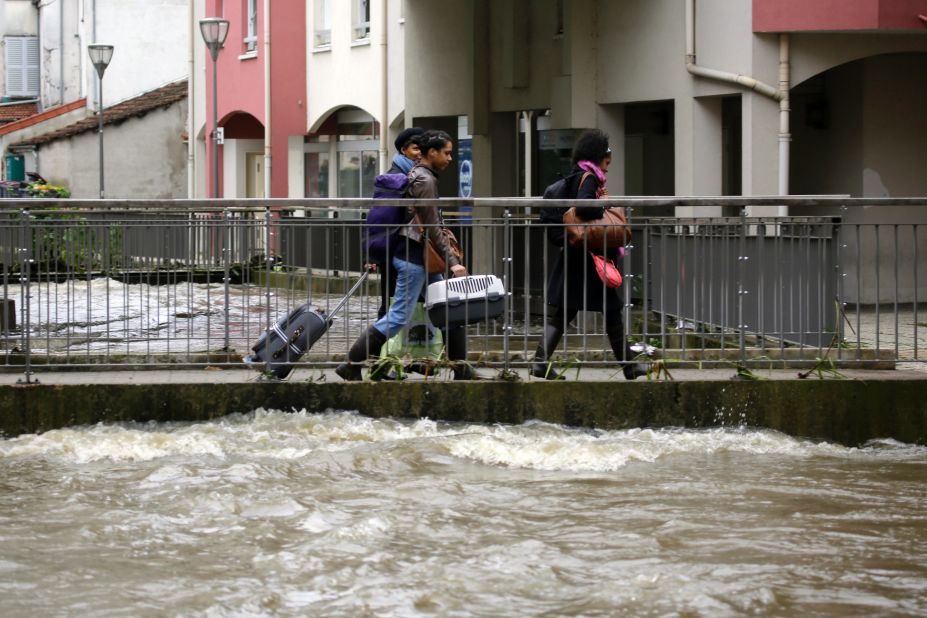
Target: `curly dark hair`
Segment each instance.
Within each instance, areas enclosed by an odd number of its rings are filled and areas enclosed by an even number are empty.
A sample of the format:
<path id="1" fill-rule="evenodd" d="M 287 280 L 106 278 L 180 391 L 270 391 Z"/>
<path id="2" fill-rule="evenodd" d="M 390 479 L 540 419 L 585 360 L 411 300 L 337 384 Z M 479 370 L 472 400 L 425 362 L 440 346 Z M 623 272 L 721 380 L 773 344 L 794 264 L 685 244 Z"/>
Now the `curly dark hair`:
<path id="1" fill-rule="evenodd" d="M 440 150 L 444 148 L 447 143 L 453 141 L 448 133 L 440 130 L 428 130 L 415 138 L 416 143 L 418 143 L 423 157 L 427 157 L 429 150 Z"/>
<path id="2" fill-rule="evenodd" d="M 585 131 L 580 135 L 575 144 L 572 157 L 572 164 L 575 165 L 580 161 L 585 160 L 598 164 L 611 154 L 611 150 L 609 146 L 609 136 L 604 132 L 598 129 L 591 129 Z"/>

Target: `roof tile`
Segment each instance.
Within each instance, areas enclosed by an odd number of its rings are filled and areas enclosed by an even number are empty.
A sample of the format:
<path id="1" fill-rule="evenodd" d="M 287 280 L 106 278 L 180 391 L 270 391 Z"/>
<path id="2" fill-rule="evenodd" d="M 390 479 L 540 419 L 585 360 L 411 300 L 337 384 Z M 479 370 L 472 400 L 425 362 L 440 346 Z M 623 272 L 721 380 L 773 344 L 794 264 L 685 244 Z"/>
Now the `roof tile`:
<path id="1" fill-rule="evenodd" d="M 184 79 L 121 102 L 104 110 L 104 125 L 117 124 L 134 117 L 140 117 L 155 109 L 167 107 L 187 97 L 188 91 L 188 81 Z M 12 147 L 27 145 L 39 145 L 62 139 L 69 138 L 85 132 L 96 130 L 99 123 L 95 114 L 77 122 L 57 130 L 38 135 L 23 141 L 11 145 Z"/>

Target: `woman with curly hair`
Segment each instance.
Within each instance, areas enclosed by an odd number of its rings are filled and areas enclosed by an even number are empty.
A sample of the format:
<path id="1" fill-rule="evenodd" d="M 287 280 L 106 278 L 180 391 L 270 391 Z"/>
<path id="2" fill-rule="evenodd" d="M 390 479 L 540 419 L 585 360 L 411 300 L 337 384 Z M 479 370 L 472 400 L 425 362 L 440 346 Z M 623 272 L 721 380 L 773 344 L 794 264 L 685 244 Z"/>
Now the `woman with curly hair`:
<path id="1" fill-rule="evenodd" d="M 550 359 L 567 327 L 581 310 L 602 312 L 605 319 L 606 334 L 615 358 L 622 363 L 625 378 L 631 380 L 647 373 L 646 366 L 632 362 L 635 355 L 627 344 L 622 321 L 622 305 L 617 289 L 606 287 L 598 276 L 592 256 L 584 247 L 573 247 L 565 242 L 565 229 L 562 223 L 566 208 L 544 208 L 541 212 L 541 222 L 548 224 L 547 231 L 548 240 L 559 249 L 549 276 L 547 288 L 547 302 L 556 310 L 549 318 L 535 354 L 531 373 L 535 377 L 551 380 L 564 378 L 550 366 Z M 604 208 L 591 201 L 607 196 L 606 177 L 611 160 L 608 134 L 594 128 L 581 134 L 574 147 L 571 174 L 566 177 L 566 194 L 572 198 L 590 201 L 575 207 L 578 218 L 585 221 L 595 221 L 603 216 Z M 608 249 L 606 257 L 614 261 L 623 253 L 623 248 Z"/>

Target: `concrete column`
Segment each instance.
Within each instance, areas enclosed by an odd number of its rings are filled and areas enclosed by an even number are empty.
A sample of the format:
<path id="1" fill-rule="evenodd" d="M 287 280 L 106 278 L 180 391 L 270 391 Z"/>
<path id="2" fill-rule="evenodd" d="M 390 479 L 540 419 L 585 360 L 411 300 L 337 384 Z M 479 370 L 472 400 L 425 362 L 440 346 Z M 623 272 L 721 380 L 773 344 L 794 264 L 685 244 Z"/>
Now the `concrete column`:
<path id="1" fill-rule="evenodd" d="M 776 195 L 778 190 L 778 148 L 779 108 L 778 103 L 764 96 L 752 93 L 743 95 L 743 155 L 743 196 L 761 196 Z M 787 207 L 767 206 L 748 208 L 747 216 L 787 216 Z"/>
<path id="2" fill-rule="evenodd" d="M 688 192 L 682 192 L 677 190 L 677 194 L 685 194 L 701 196 L 720 196 L 722 191 L 722 99 L 718 97 L 691 98 L 691 150 L 686 154 L 690 160 L 690 183 Z M 686 207 L 677 209 L 677 215 L 688 217 L 719 217 L 723 215 L 721 206 L 710 206 L 706 207 Z"/>

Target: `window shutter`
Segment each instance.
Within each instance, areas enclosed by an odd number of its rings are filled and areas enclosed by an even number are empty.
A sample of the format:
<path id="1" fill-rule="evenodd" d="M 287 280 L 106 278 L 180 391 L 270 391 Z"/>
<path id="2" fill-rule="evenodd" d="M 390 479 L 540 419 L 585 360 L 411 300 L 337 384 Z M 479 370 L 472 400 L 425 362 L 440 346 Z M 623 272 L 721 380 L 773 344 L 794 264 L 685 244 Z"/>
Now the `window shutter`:
<path id="1" fill-rule="evenodd" d="M 25 38 L 25 50 L 26 96 L 38 96 L 40 91 L 40 56 L 39 41 L 37 37 Z"/>
<path id="2" fill-rule="evenodd" d="M 39 46 L 37 37 L 8 37 L 5 39 L 6 95 L 13 97 L 33 97 L 39 95 Z"/>

